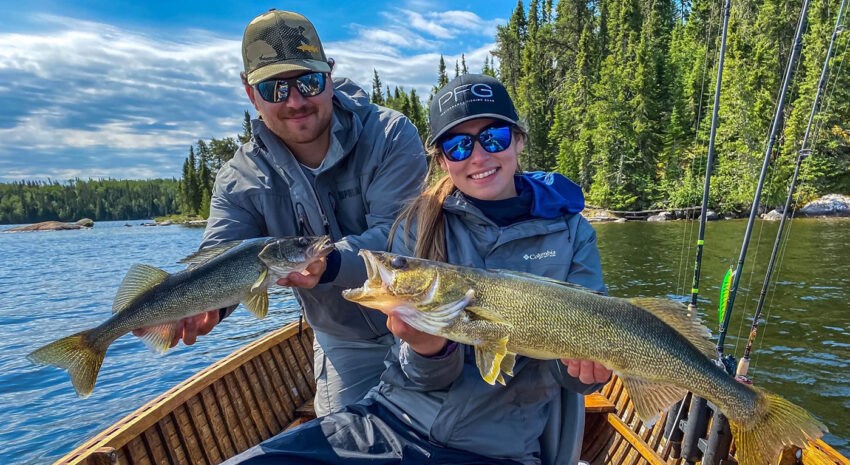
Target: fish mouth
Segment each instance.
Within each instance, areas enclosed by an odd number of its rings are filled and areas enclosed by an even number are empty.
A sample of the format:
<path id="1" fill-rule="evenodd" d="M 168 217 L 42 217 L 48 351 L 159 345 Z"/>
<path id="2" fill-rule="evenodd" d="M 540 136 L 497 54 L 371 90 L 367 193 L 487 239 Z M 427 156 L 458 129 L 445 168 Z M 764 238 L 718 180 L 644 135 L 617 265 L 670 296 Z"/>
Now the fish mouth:
<path id="1" fill-rule="evenodd" d="M 318 258 L 324 257 L 331 253 L 335 249 L 335 245 L 331 240 L 329 236 L 321 236 L 321 238 L 315 243 L 310 246 L 307 251 L 307 255 L 313 259 Z"/>
<path id="2" fill-rule="evenodd" d="M 366 270 L 367 278 L 362 287 L 343 290 L 342 293 L 343 297 L 348 300 L 359 303 L 376 300 L 381 295 L 393 295 L 389 285 L 393 282 L 394 276 L 394 272 L 382 264 L 375 253 L 368 250 L 362 249 L 357 253 L 364 261 Z"/>

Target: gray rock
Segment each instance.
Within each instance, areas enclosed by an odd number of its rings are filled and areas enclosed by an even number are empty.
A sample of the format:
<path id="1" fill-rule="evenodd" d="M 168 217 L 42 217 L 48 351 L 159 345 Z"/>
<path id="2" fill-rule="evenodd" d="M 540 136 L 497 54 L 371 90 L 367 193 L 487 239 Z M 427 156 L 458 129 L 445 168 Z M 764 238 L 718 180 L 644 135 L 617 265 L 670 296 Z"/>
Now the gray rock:
<path id="1" fill-rule="evenodd" d="M 820 198 L 805 205 L 799 212 L 806 216 L 850 216 L 850 197 L 838 194 L 829 194 Z"/>
<path id="2" fill-rule="evenodd" d="M 780 221 L 782 218 L 783 216 L 784 215 L 777 210 L 775 209 L 761 216 L 764 220 L 773 221 Z"/>
<path id="3" fill-rule="evenodd" d="M 662 212 L 658 214 L 648 217 L 646 221 L 655 222 L 662 222 L 676 219 L 675 213 L 669 212 Z"/>
<path id="4" fill-rule="evenodd" d="M 714 221 L 719 219 L 719 215 L 714 211 L 710 210 L 706 210 L 706 221 Z M 698 218 L 696 219 L 699 219 L 699 215 Z"/>
<path id="5" fill-rule="evenodd" d="M 70 230 L 83 229 L 87 227 L 74 223 L 67 223 L 56 221 L 47 221 L 38 223 L 11 228 L 4 231 L 5 232 L 43 231 Z"/>

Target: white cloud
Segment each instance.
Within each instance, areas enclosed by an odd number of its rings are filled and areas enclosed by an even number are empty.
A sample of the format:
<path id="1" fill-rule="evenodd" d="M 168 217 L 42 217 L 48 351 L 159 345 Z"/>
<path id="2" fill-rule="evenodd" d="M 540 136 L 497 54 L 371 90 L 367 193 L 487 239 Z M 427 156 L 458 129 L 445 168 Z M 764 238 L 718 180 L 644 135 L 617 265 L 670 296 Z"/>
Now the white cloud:
<path id="1" fill-rule="evenodd" d="M 200 139 L 233 136 L 240 132 L 243 112 L 250 107 L 238 79 L 242 64 L 240 48 L 241 37 L 221 37 L 208 31 L 188 30 L 183 35 L 146 33 L 112 25 L 51 15 L 40 15 L 34 18 L 40 30 L 30 33 L 0 33 L 0 164 L 3 168 L 0 180 L 53 177 L 179 177 L 179 169 L 190 145 Z M 498 20 L 486 20 L 466 11 L 436 11 L 434 7 L 420 8 L 408 3 L 405 10 L 398 8 L 376 16 L 378 25 L 351 24 L 341 25 L 353 35 L 349 40 L 325 42 L 326 53 L 337 60 L 336 76 L 348 76 L 371 92 L 372 69 L 378 70 L 385 84 L 416 90 L 425 99 L 436 80 L 438 59 L 442 50 L 451 75 L 461 52 L 452 53 L 448 50 L 464 50 L 470 71 L 478 72 L 490 49 Z M 110 153 L 108 160 L 80 153 Z"/>

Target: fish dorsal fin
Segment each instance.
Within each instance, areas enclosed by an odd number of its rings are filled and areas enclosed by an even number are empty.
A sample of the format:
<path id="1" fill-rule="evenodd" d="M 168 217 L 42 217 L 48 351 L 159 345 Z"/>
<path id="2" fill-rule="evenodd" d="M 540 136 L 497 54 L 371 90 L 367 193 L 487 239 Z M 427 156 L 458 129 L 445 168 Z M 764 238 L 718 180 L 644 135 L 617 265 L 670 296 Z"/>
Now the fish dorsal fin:
<path id="1" fill-rule="evenodd" d="M 268 314 L 268 305 L 269 301 L 266 287 L 261 288 L 256 288 L 251 291 L 246 299 L 242 302 L 245 307 L 258 318 L 262 319 Z"/>
<path id="2" fill-rule="evenodd" d="M 648 311 L 672 327 L 683 336 L 703 353 L 710 357 L 714 357 L 715 349 L 710 340 L 711 332 L 700 320 L 696 315 L 691 315 L 684 304 L 667 299 L 642 297 L 627 299 L 630 303 Z"/>
<path id="3" fill-rule="evenodd" d="M 176 321 L 155 326 L 145 328 L 145 334 L 141 338 L 144 343 L 153 351 L 159 353 L 165 353 L 171 346 L 171 344 L 180 326 L 180 321 Z"/>
<path id="4" fill-rule="evenodd" d="M 135 264 L 131 266 L 120 285 L 113 303 L 113 313 L 118 313 L 125 309 L 142 294 L 162 283 L 169 275 L 167 272 L 153 266 L 141 264 Z"/>
<path id="5" fill-rule="evenodd" d="M 529 279 L 558 285 L 582 291 L 600 295 L 603 295 L 603 293 L 578 284 L 568 282 L 529 273 L 510 270 L 492 269 L 486 271 L 496 273 L 502 278 L 514 276 L 518 278 Z"/>
<path id="6" fill-rule="evenodd" d="M 189 269 L 195 268 L 219 256 L 229 250 L 241 244 L 244 240 L 234 240 L 203 248 L 181 259 L 178 263 L 182 263 L 187 265 Z"/>
<path id="7" fill-rule="evenodd" d="M 659 383 L 655 383 L 640 377 L 632 377 L 620 375 L 624 385 L 629 394 L 638 415 L 648 426 L 653 425 L 664 411 L 668 410 L 671 406 L 682 399 L 688 391 L 685 389 L 674 385 Z"/>

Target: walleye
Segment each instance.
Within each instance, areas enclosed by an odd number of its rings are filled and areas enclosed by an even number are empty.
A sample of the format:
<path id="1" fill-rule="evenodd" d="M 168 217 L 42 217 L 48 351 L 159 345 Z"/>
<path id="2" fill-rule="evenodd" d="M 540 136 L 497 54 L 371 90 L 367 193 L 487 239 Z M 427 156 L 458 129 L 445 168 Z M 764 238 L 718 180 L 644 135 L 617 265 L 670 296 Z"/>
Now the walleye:
<path id="1" fill-rule="evenodd" d="M 92 391 L 107 349 L 113 341 L 131 330 L 143 327 L 149 329 L 142 339 L 157 352 L 164 352 L 169 348 L 178 328 L 180 319 L 214 309 L 222 308 L 241 303 L 259 318 L 264 318 L 268 310 L 268 286 L 292 271 L 302 271 L 313 261 L 328 254 L 333 247 L 328 236 L 306 237 L 259 238 L 241 241 L 231 241 L 203 249 L 179 261 L 188 265 L 187 269 L 171 274 L 149 265 L 132 264 L 120 286 L 112 306 L 113 316 L 98 326 L 58 340 L 44 346 L 29 354 L 28 358 L 35 363 L 55 365 L 68 371 L 77 394 L 86 398 Z"/>
<path id="2" fill-rule="evenodd" d="M 599 295 L 579 286 L 520 272 L 476 269 L 385 253 L 360 250 L 369 276 L 362 287 L 344 291 L 343 296 L 348 300 L 395 315 L 416 329 L 474 346 L 477 365 L 486 383 L 505 382 L 504 375 L 511 375 L 516 354 L 541 359 L 587 359 L 596 361 L 615 371 L 629 391 L 637 412 L 644 421 L 650 422 L 690 391 L 713 402 L 729 419 L 741 465 L 760 465 L 775 462 L 784 444 L 805 446 L 807 440 L 819 438 L 827 428 L 803 409 L 774 394 L 735 381 L 709 358 L 714 352 L 708 329 L 687 314 L 684 305 L 664 299 L 648 298 L 623 299 Z"/>

